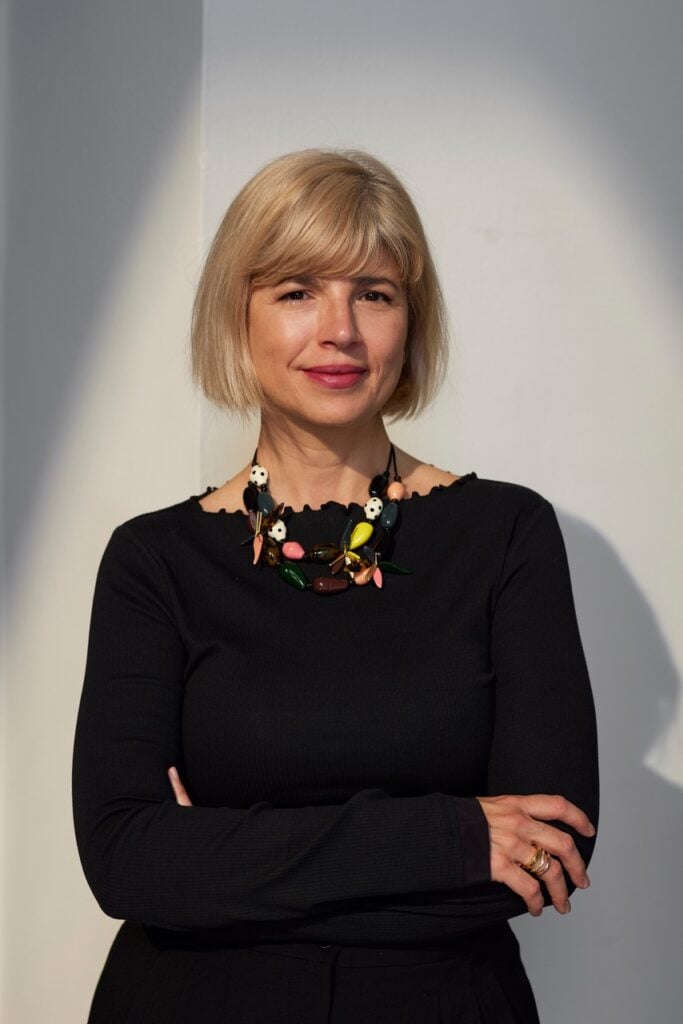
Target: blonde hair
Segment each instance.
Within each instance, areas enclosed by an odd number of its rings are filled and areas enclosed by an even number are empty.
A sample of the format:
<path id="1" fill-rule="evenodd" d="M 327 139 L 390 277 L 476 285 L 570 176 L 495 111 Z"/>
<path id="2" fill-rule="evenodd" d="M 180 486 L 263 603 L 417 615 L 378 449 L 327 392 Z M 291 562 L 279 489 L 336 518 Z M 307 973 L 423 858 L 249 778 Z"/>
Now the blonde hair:
<path id="1" fill-rule="evenodd" d="M 279 157 L 265 165 L 241 190 L 227 210 L 211 244 L 198 285 L 192 311 L 191 344 L 192 377 L 210 401 L 245 418 L 266 401 L 251 361 L 248 342 L 248 308 L 252 287 L 306 274 L 322 276 L 358 276 L 387 256 L 395 262 L 408 300 L 408 327 L 405 362 L 397 386 L 381 412 L 391 419 L 416 416 L 435 397 L 445 375 L 448 359 L 448 328 L 443 298 L 420 218 L 405 188 L 390 169 L 366 152 L 309 149 Z"/>

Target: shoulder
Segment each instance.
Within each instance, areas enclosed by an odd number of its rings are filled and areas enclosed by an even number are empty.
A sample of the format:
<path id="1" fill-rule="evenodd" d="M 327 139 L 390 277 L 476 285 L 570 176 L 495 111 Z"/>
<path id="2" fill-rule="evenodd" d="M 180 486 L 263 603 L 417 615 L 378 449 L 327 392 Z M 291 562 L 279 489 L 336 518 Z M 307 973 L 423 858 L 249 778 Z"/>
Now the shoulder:
<path id="1" fill-rule="evenodd" d="M 542 492 L 528 484 L 502 479 L 476 476 L 478 488 L 482 496 L 502 506 L 522 512 L 535 510 L 550 503 L 548 499 Z"/>
<path id="2" fill-rule="evenodd" d="M 401 451 L 405 468 L 402 479 L 409 495 L 429 493 L 433 489 L 461 490 L 455 484 L 461 481 L 468 484 L 467 491 L 471 500 L 487 504 L 499 512 L 507 510 L 524 512 L 548 504 L 548 499 L 540 491 L 525 483 L 481 476 L 474 470 L 457 473 L 419 460 Z"/>
<path id="3" fill-rule="evenodd" d="M 176 535 L 193 502 L 197 503 L 198 495 L 193 495 L 176 502 L 153 509 L 137 513 L 115 524 L 111 533 L 111 540 L 143 547 L 148 550 L 163 547 L 163 541 Z"/>
<path id="4" fill-rule="evenodd" d="M 422 463 L 403 479 L 409 493 L 427 493 L 433 488 L 444 488 L 455 491 L 460 489 L 452 486 L 461 481 L 468 484 L 467 491 L 471 499 L 501 512 L 505 510 L 525 512 L 550 504 L 547 497 L 537 489 L 525 483 L 483 476 L 472 470 L 457 474 L 430 464 Z"/>
<path id="5" fill-rule="evenodd" d="M 440 490 L 440 500 L 445 501 L 444 512 L 448 520 L 461 524 L 479 544 L 504 552 L 519 545 L 557 543 L 561 530 L 553 503 L 540 490 L 526 483 L 478 475 L 474 470 L 462 475 L 456 483 Z"/>
<path id="6" fill-rule="evenodd" d="M 495 532 L 509 543 L 521 534 L 530 531 L 534 532 L 545 527 L 556 528 L 557 520 L 553 504 L 544 493 L 529 484 L 497 478 L 481 477 L 475 474 L 473 484 L 468 487 L 468 491 L 472 505 L 480 523 L 489 525 Z"/>

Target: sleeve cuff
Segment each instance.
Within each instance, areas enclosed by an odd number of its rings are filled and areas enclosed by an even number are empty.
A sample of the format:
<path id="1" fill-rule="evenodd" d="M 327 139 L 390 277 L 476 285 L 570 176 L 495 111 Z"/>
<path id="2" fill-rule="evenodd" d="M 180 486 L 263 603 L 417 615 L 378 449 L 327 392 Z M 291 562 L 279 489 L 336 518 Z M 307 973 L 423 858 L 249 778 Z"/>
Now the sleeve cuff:
<path id="1" fill-rule="evenodd" d="M 450 796 L 451 807 L 458 824 L 461 842 L 464 885 L 491 881 L 490 866 L 490 842 L 488 822 L 479 801 L 473 797 Z"/>

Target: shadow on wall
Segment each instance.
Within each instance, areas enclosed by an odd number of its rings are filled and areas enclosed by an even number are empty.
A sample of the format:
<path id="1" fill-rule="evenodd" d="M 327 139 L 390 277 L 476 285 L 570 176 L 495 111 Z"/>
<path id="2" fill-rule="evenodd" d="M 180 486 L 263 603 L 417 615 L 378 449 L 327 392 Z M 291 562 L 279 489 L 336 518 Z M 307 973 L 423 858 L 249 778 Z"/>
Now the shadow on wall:
<path id="1" fill-rule="evenodd" d="M 10 3 L 8 23 L 7 184 L 7 260 L 3 298 L 8 342 L 4 368 L 7 382 L 2 412 L 6 441 L 5 490 L 6 572 L 2 587 L 11 595 L 22 537 L 31 533 L 31 511 L 43 505 L 50 463 L 61 454 L 61 442 L 82 389 L 82 376 L 94 343 L 94 327 L 100 321 L 109 290 L 159 180 L 178 125 L 178 111 L 184 110 L 201 72 L 202 7 L 182 0 L 119 0 L 111 4 L 79 1 L 53 5 L 41 0 Z"/>
<path id="2" fill-rule="evenodd" d="M 662 733 L 662 707 L 673 717 L 679 696 L 679 681 L 673 660 L 648 603 L 623 564 L 599 533 L 578 520 L 558 513 L 571 565 L 571 573 L 579 624 L 596 703 L 600 755 L 601 801 L 599 836 L 589 871 L 592 887 L 572 897 L 572 914 L 565 918 L 548 908 L 539 920 L 527 916 L 512 922 L 537 999 L 541 1019 L 556 1024 L 611 1024 L 620 1020 L 678 1022 L 683 991 L 683 973 L 680 962 L 680 924 L 683 905 L 678 882 L 683 841 L 683 792 L 647 768 L 643 760 Z M 595 1017 L 581 998 L 604 989 Z"/>

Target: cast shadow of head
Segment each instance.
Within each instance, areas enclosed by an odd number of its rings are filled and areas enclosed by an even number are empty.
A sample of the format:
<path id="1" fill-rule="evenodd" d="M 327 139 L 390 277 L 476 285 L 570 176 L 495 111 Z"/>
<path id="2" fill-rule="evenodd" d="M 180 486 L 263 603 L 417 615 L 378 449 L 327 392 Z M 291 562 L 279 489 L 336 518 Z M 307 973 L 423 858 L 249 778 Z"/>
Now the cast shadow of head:
<path id="1" fill-rule="evenodd" d="M 645 757 L 665 739 L 678 710 L 679 684 L 675 665 L 652 608 L 633 577 L 603 536 L 582 521 L 558 513 L 569 559 L 577 616 L 595 699 L 598 727 L 601 799 L 598 837 L 589 870 L 592 888 L 573 894 L 571 915 L 561 916 L 548 907 L 539 920 L 526 915 L 511 922 L 522 946 L 523 959 L 537 997 L 541 1018 L 560 1024 L 571 1021 L 587 1024 L 616 1020 L 629 1024 L 646 1020 L 679 1020 L 673 1009 L 683 996 L 683 969 L 680 962 L 680 926 L 683 901 L 680 895 L 681 852 L 683 848 L 683 792 L 673 779 L 683 779 L 683 751 L 678 752 L 678 764 L 672 764 L 672 742 L 668 746 L 667 778 L 647 766 Z"/>

